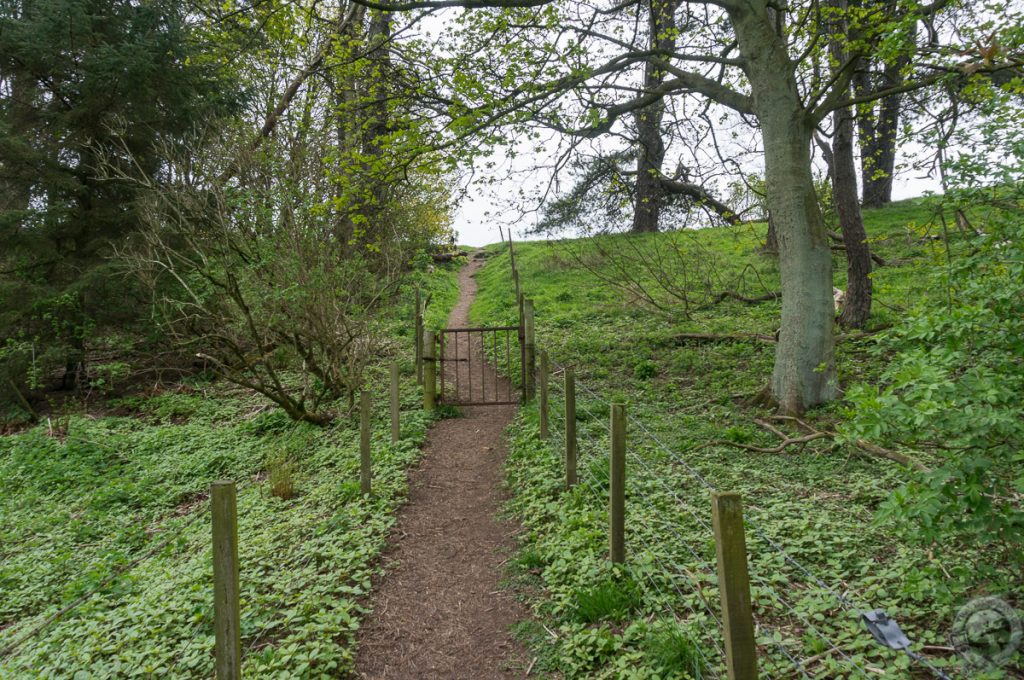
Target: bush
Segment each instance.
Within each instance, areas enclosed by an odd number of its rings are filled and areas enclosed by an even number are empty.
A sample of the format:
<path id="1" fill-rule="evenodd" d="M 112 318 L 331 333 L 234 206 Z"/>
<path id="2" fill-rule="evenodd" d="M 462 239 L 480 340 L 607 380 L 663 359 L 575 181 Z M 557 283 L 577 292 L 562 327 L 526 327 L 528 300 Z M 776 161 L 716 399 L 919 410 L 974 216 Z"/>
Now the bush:
<path id="1" fill-rule="evenodd" d="M 893 355 L 879 385 L 856 385 L 847 393 L 853 408 L 844 435 L 849 439 L 867 439 L 927 452 L 940 462 L 932 471 L 919 474 L 884 505 L 881 517 L 898 519 L 918 538 L 928 543 L 956 537 L 987 548 L 999 548 L 1001 554 L 986 552 L 993 559 L 1019 559 L 1024 542 L 1024 513 L 1018 500 L 1024 484 L 1024 362 L 1024 210 L 993 212 L 986 226 L 988 233 L 977 238 L 971 255 L 936 274 L 934 285 L 949 291 L 949 304 L 941 308 L 921 308 L 880 339 L 873 351 Z M 1022 205 L 1024 190 L 1009 198 L 1000 191 L 1000 205 Z M 972 192 L 973 203 L 980 198 Z"/>

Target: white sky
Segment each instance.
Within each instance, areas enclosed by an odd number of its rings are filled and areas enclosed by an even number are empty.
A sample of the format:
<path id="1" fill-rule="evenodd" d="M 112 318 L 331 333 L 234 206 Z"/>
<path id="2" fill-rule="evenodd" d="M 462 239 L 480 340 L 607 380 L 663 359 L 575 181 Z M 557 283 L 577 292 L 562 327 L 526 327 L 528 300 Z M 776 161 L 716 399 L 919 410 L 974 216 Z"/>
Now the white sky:
<path id="1" fill-rule="evenodd" d="M 507 232 L 510 226 L 516 238 L 544 238 L 539 236 L 529 237 L 525 233 L 534 227 L 538 219 L 539 198 L 554 177 L 551 168 L 560 139 L 557 134 L 551 133 L 542 143 L 547 151 L 538 152 L 536 143 L 516 145 L 514 159 L 509 159 L 510 147 L 496 149 L 490 157 L 479 161 L 472 181 L 463 184 L 464 193 L 453 218 L 453 227 L 457 233 L 456 242 L 462 245 L 480 246 L 499 241 L 499 227 Z M 925 150 L 910 142 L 899 150 L 893 196 L 895 200 L 939 191 L 939 180 L 921 176 L 922 172 L 912 169 L 900 171 L 900 166 Z M 427 37 L 442 35 L 451 28 L 449 23 L 457 9 L 433 14 L 424 18 L 412 33 Z M 563 192 L 571 186 L 573 178 L 565 171 L 557 178 Z M 665 164 L 668 169 L 676 160 L 670 143 Z M 494 167 L 486 171 L 481 170 L 489 160 Z M 730 143 L 725 140 L 722 147 L 727 150 Z M 666 114 L 666 123 L 671 115 L 671 108 Z"/>
<path id="2" fill-rule="evenodd" d="M 528 177 L 507 177 L 508 162 L 503 162 L 498 164 L 507 170 L 500 175 L 483 175 L 470 184 L 454 218 L 453 225 L 457 233 L 457 244 L 473 246 L 481 246 L 496 242 L 500 239 L 498 227 L 507 229 L 511 226 L 516 239 L 544 238 L 539 236 L 529 237 L 524 234 L 535 225 L 535 215 L 520 216 L 522 199 L 521 190 L 528 195 L 538 193 L 546 184 L 551 172 L 539 171 Z M 897 200 L 921 195 L 927 192 L 939 192 L 940 186 L 937 178 L 922 177 L 919 171 L 907 170 L 897 174 L 894 181 L 893 198 Z M 520 152 L 514 164 L 521 168 L 543 164 L 545 159 L 535 154 Z M 503 161 L 506 150 L 498 150 L 494 155 L 494 160 Z M 907 158 L 905 152 L 897 159 L 897 163 Z M 564 176 L 563 187 L 572 179 Z M 484 180 L 488 177 L 494 180 L 488 185 Z M 909 150 L 913 151 L 913 145 L 908 145 Z"/>

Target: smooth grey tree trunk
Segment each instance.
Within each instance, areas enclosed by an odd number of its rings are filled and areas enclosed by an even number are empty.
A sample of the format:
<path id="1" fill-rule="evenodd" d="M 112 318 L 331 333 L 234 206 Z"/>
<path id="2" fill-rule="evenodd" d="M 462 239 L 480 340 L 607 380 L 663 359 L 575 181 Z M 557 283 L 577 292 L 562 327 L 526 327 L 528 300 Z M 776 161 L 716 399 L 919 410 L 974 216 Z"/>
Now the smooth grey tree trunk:
<path id="1" fill-rule="evenodd" d="M 765 155 L 768 207 L 776 224 L 782 295 L 781 323 L 770 392 L 782 413 L 799 414 L 811 407 L 835 399 L 839 393 L 834 361 L 832 271 L 830 247 L 815 193 L 811 171 L 810 145 L 814 124 L 803 107 L 785 41 L 776 32 L 774 23 L 764 2 L 750 2 L 730 9 L 741 55 L 745 58 L 755 114 L 760 124 Z"/>

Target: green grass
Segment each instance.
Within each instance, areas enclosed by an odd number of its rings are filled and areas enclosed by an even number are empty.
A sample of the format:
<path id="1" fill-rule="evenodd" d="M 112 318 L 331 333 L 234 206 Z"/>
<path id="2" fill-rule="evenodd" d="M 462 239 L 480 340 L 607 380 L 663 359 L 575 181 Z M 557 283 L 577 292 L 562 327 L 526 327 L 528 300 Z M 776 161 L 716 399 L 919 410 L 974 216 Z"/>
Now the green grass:
<path id="1" fill-rule="evenodd" d="M 388 321 L 402 365 L 402 440 L 391 446 L 385 390 L 375 389 L 373 440 L 373 497 L 362 497 L 359 488 L 358 422 L 343 416 L 325 429 L 293 422 L 261 398 L 223 384 L 193 380 L 157 395 L 135 395 L 110 401 L 101 415 L 77 412 L 14 435 L 0 437 L 0 677 L 105 678 L 142 677 L 211 677 L 213 665 L 212 571 L 207 490 L 215 479 L 230 478 L 238 482 L 239 545 L 242 610 L 243 671 L 247 677 L 336 677 L 352 670 L 355 642 L 376 562 L 407 489 L 406 469 L 417 460 L 430 418 L 420 409 L 421 397 L 412 372 L 411 283 Z M 443 319 L 459 295 L 454 268 L 439 268 L 418 283 L 434 293 L 429 315 Z M 95 594 L 8 653 L 5 649 L 83 595 Z M 294 498 L 274 497 L 271 486 L 285 475 L 294 487 Z M 375 366 L 368 384 L 387 385 L 386 366 Z"/>
<path id="2" fill-rule="evenodd" d="M 860 607 L 869 602 L 895 617 L 916 645 L 946 647 L 953 617 L 961 604 L 982 593 L 999 594 L 1013 601 L 1023 582 L 1020 565 L 1008 565 L 998 576 L 982 581 L 975 576 L 971 546 L 951 544 L 926 549 L 904 539 L 899 526 L 875 521 L 875 509 L 908 478 L 903 468 L 824 439 L 777 453 L 756 453 L 709 442 L 720 439 L 769 447 L 780 441 L 753 422 L 772 413 L 745 403 L 769 381 L 775 345 L 754 340 L 687 342 L 676 339 L 682 333 L 775 334 L 780 306 L 776 300 L 750 305 L 731 300 L 701 309 L 712 293 L 730 289 L 751 297 L 779 287 L 775 260 L 758 252 L 765 225 L 745 225 L 681 234 L 602 236 L 601 250 L 668 254 L 682 247 L 682 257 L 665 265 L 692 298 L 688 316 L 678 304 L 659 311 L 639 302 L 634 291 L 616 289 L 587 269 L 604 263 L 592 243 L 576 241 L 517 243 L 517 263 L 526 296 L 535 300 L 537 341 L 559 365 L 575 364 L 579 383 L 580 486 L 564 492 L 561 443 L 538 441 L 536 410 L 525 408 L 512 428 L 508 473 L 512 509 L 526 528 L 520 543 L 532 566 L 517 573 L 537 617 L 554 635 L 523 635 L 539 658 L 538 671 L 570 677 L 681 677 L 701 671 L 665 671 L 667 650 L 702 658 L 710 672 L 721 669 L 718 599 L 709 492 L 702 481 L 743 495 L 749 526 L 747 538 L 763 677 L 793 677 L 793 658 L 811 660 L 807 673 L 816 678 L 857 677 L 889 678 L 930 677 L 919 665 L 878 645 L 829 590 L 845 594 Z M 946 259 L 947 242 L 929 237 L 944 232 L 938 205 L 933 199 L 916 199 L 864 214 L 874 251 L 890 263 L 874 272 L 876 303 L 869 331 L 895 323 L 914 304 L 945 304 L 942 291 L 930 289 L 926 273 Z M 578 619 L 580 596 L 606 573 L 607 402 L 626 402 L 629 416 L 627 471 L 627 571 L 642 591 L 633 616 L 614 625 Z M 516 319 L 506 245 L 494 245 L 494 255 L 478 276 L 480 292 L 470 314 L 474 323 L 504 324 Z M 852 337 L 838 344 L 839 375 L 843 385 L 875 378 L 886 360 L 868 352 L 871 339 Z M 652 644 L 641 628 L 662 619 L 682 622 L 672 635 L 686 644 Z M 842 401 L 809 413 L 808 420 L 820 429 L 835 429 L 846 416 Z M 553 432 L 563 427 L 558 373 L 552 384 Z M 940 650 L 930 650 L 930 661 L 959 675 L 957 660 Z M 835 286 L 845 289 L 845 260 L 835 254 Z M 947 249 L 953 256 L 967 247 L 954 229 Z M 769 543 L 783 546 L 787 556 L 812 571 L 811 579 Z"/>

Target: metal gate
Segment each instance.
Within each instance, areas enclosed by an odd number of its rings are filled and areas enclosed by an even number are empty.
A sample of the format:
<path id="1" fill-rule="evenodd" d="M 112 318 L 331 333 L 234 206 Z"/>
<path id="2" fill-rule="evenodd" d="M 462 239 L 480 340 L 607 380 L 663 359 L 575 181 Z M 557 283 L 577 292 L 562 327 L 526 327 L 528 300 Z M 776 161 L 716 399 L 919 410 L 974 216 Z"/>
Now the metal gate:
<path id="1" fill-rule="evenodd" d="M 522 360 L 523 332 L 521 326 L 495 326 L 487 327 L 445 328 L 438 333 L 438 359 L 440 366 L 440 382 L 439 403 L 451 405 L 499 405 L 520 403 L 520 390 L 513 386 L 519 366 Z"/>

